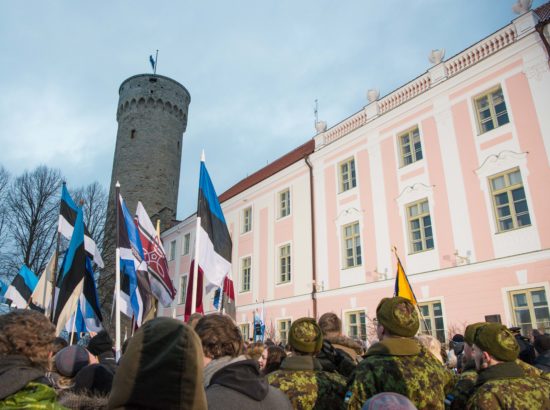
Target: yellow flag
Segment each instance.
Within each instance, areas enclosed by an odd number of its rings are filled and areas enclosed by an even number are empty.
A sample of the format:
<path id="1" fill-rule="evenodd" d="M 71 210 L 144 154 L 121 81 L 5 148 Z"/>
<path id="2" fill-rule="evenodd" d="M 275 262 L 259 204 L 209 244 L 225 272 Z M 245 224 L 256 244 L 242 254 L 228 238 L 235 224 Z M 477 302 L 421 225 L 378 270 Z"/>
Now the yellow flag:
<path id="1" fill-rule="evenodd" d="M 395 286 L 394 295 L 402 297 L 407 299 L 411 301 L 413 305 L 417 306 L 417 301 L 411 286 L 405 273 L 402 264 L 397 256 L 397 272 L 395 282 Z"/>

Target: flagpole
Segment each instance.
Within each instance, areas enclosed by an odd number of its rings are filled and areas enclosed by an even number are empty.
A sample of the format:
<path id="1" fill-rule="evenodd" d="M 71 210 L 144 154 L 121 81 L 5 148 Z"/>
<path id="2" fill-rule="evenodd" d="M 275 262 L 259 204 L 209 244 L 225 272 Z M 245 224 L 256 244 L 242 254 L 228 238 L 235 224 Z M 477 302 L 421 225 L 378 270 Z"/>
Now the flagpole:
<path id="1" fill-rule="evenodd" d="M 197 216 L 196 228 L 195 241 L 195 250 L 193 272 L 193 281 L 192 296 L 191 315 L 196 312 L 197 288 L 198 289 L 197 281 L 198 283 L 198 268 L 199 263 L 198 259 L 199 253 L 199 247 L 200 237 L 199 232 L 201 224 L 201 217 Z"/>
<path id="2" fill-rule="evenodd" d="M 222 280 L 222 285 L 220 288 L 220 293 L 219 308 L 219 312 L 222 313 L 223 313 L 223 306 L 224 292 L 225 278 L 223 282 Z"/>
<path id="3" fill-rule="evenodd" d="M 117 180 L 115 187 L 115 204 L 116 232 L 115 273 L 115 293 L 116 299 L 115 322 L 115 351 L 116 361 L 120 360 L 121 342 L 121 327 L 120 304 L 120 255 L 119 232 L 120 227 L 119 214 L 119 208 L 120 184 Z"/>
<path id="4" fill-rule="evenodd" d="M 158 48 L 156 51 L 155 63 L 154 68 L 154 75 L 156 75 L 156 71 L 158 64 Z"/>

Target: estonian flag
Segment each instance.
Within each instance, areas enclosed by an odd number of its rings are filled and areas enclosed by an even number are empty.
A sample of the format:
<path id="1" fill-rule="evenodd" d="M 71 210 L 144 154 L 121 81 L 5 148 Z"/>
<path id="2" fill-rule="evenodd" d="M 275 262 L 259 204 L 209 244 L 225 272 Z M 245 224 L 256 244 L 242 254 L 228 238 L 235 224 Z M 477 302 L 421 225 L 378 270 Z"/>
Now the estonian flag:
<path id="1" fill-rule="evenodd" d="M 152 296 L 148 273 L 140 238 L 139 231 L 135 222 L 127 208 L 121 195 L 119 196 L 118 207 L 119 229 L 120 269 L 121 275 L 121 302 L 120 311 L 129 317 L 133 317 L 138 328 L 147 316 L 152 307 Z"/>
<path id="2" fill-rule="evenodd" d="M 62 191 L 59 221 L 58 226 L 58 230 L 67 240 L 71 240 L 76 219 L 78 207 L 77 206 L 72 199 L 64 183 L 62 187 Z M 87 253 L 100 268 L 104 268 L 104 263 L 96 243 L 95 243 L 85 225 L 84 227 L 84 237 L 85 249 Z"/>
<path id="3" fill-rule="evenodd" d="M 167 260 L 165 252 L 159 237 L 146 211 L 141 202 L 138 202 L 136 213 L 137 224 L 145 261 L 148 269 L 151 288 L 153 295 L 161 302 L 164 307 L 169 307 L 171 303 L 175 298 L 176 292 L 169 275 Z"/>
<path id="4" fill-rule="evenodd" d="M 30 303 L 32 294 L 38 282 L 38 279 L 34 273 L 25 265 L 23 265 L 20 270 L 6 290 L 4 297 L 8 305 L 21 309 L 26 309 Z"/>
<path id="5" fill-rule="evenodd" d="M 151 55 L 150 54 L 149 61 L 153 70 L 155 70 L 156 62 L 153 56 Z"/>
<path id="6" fill-rule="evenodd" d="M 395 282 L 394 296 L 399 296 L 407 299 L 411 301 L 413 305 L 417 306 L 417 301 L 415 295 L 409 282 L 399 258 L 396 254 L 397 260 L 397 272 Z"/>
<path id="7" fill-rule="evenodd" d="M 231 263 L 232 243 L 224 216 L 222 211 L 214 188 L 203 159 L 201 159 L 197 213 L 197 218 L 201 218 L 195 242 L 196 246 L 195 253 L 198 263 L 198 274 L 196 304 L 196 312 L 202 312 L 203 273 L 207 281 L 206 286 L 207 290 L 215 287 L 221 288 L 224 280 L 231 271 Z M 197 261 L 193 260 L 190 269 L 185 310 L 186 321 L 191 313 L 193 281 L 193 266 Z"/>
<path id="8" fill-rule="evenodd" d="M 77 208 L 77 213 L 74 225 L 74 228 L 69 246 L 63 262 L 62 273 L 58 279 L 59 291 L 56 299 L 53 319 L 53 323 L 57 325 L 57 333 L 59 334 L 63 329 L 66 323 L 77 309 L 79 298 L 83 290 L 86 273 L 86 252 L 84 246 L 84 232 L 83 213 L 81 208 Z"/>

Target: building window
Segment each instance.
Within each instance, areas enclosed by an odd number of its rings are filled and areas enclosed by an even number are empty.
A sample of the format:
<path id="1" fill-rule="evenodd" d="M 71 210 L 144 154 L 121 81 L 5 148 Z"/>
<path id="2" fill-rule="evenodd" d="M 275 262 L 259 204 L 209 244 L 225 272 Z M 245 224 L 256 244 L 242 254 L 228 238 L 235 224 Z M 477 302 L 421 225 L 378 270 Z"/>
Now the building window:
<path id="1" fill-rule="evenodd" d="M 291 248 L 290 243 L 279 248 L 279 283 L 283 283 L 290 282 L 291 278 Z"/>
<path id="2" fill-rule="evenodd" d="M 188 278 L 186 274 L 185 276 L 181 276 L 180 281 L 179 303 L 180 304 L 184 304 L 186 299 L 187 287 L 187 280 Z"/>
<path id="3" fill-rule="evenodd" d="M 537 329 L 542 333 L 550 333 L 550 314 L 547 296 L 543 287 L 527 289 L 509 292 L 513 314 L 513 318 L 514 324 L 522 329 L 521 333 L 525 336 L 530 336 L 533 329 Z"/>
<path id="4" fill-rule="evenodd" d="M 176 240 L 174 240 L 170 242 L 169 260 L 171 261 L 175 259 L 176 251 Z"/>
<path id="5" fill-rule="evenodd" d="M 364 309 L 360 311 L 355 311 L 346 313 L 347 335 L 353 339 L 366 341 L 367 339 L 366 318 Z"/>
<path id="6" fill-rule="evenodd" d="M 409 231 L 411 253 L 415 253 L 428 250 L 434 248 L 433 234 L 428 201 L 425 199 L 407 206 L 407 211 Z"/>
<path id="7" fill-rule="evenodd" d="M 239 326 L 243 340 L 246 341 L 248 341 L 250 336 L 249 329 L 249 323 L 243 323 L 245 324 L 240 324 Z"/>
<path id="8" fill-rule="evenodd" d="M 356 187 L 356 177 L 354 157 L 347 160 L 339 164 L 340 193 Z"/>
<path id="9" fill-rule="evenodd" d="M 479 129 L 480 134 L 484 133 L 505 124 L 509 122 L 509 119 L 505 102 L 501 87 L 499 86 L 475 98 L 475 105 Z"/>
<path id="10" fill-rule="evenodd" d="M 279 193 L 279 217 L 282 218 L 287 216 L 290 215 L 291 210 L 290 197 L 290 190 L 288 189 Z"/>
<path id="11" fill-rule="evenodd" d="M 401 155 L 401 165 L 402 167 L 413 163 L 422 159 L 423 156 L 421 143 L 418 126 L 403 133 L 398 136 L 399 140 Z"/>
<path id="12" fill-rule="evenodd" d="M 432 301 L 434 302 L 420 303 L 418 305 L 423 318 L 420 322 L 421 325 L 420 329 L 422 334 L 429 334 L 438 339 L 441 343 L 445 343 L 446 335 L 443 318 L 442 305 L 440 301 Z"/>
<path id="13" fill-rule="evenodd" d="M 252 209 L 253 208 L 249 207 L 243 210 L 242 218 L 242 233 L 245 233 L 251 231 L 252 227 Z"/>
<path id="14" fill-rule="evenodd" d="M 188 255 L 190 250 L 190 233 L 188 233 L 184 235 L 183 246 L 183 255 Z"/>
<path id="15" fill-rule="evenodd" d="M 521 176 L 520 170 L 517 168 L 494 176 L 489 178 L 493 200 L 494 211 L 498 232 L 502 232 L 530 225 L 531 224 L 529 212 Z"/>
<path id="16" fill-rule="evenodd" d="M 286 344 L 288 340 L 288 336 L 291 325 L 291 320 L 289 319 L 278 320 L 278 326 L 279 340 L 281 343 Z"/>
<path id="17" fill-rule="evenodd" d="M 246 292 L 250 291 L 251 271 L 251 257 L 247 257 L 242 259 L 241 266 L 241 292 Z"/>
<path id="18" fill-rule="evenodd" d="M 350 224 L 349 224 L 342 227 L 344 263 L 344 267 L 348 268 L 361 265 L 362 263 L 361 247 L 359 222 L 355 222 Z"/>

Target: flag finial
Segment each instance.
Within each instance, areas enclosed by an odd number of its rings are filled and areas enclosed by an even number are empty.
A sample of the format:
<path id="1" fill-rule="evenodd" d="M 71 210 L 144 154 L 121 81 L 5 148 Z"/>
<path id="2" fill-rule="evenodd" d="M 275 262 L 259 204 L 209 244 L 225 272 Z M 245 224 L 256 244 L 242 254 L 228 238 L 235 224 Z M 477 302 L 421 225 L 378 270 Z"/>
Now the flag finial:
<path id="1" fill-rule="evenodd" d="M 205 154 L 204 149 L 202 149 L 201 156 L 201 162 L 205 162 Z"/>
<path id="2" fill-rule="evenodd" d="M 117 181 L 115 185 L 116 188 L 120 188 L 120 184 L 118 180 Z"/>

